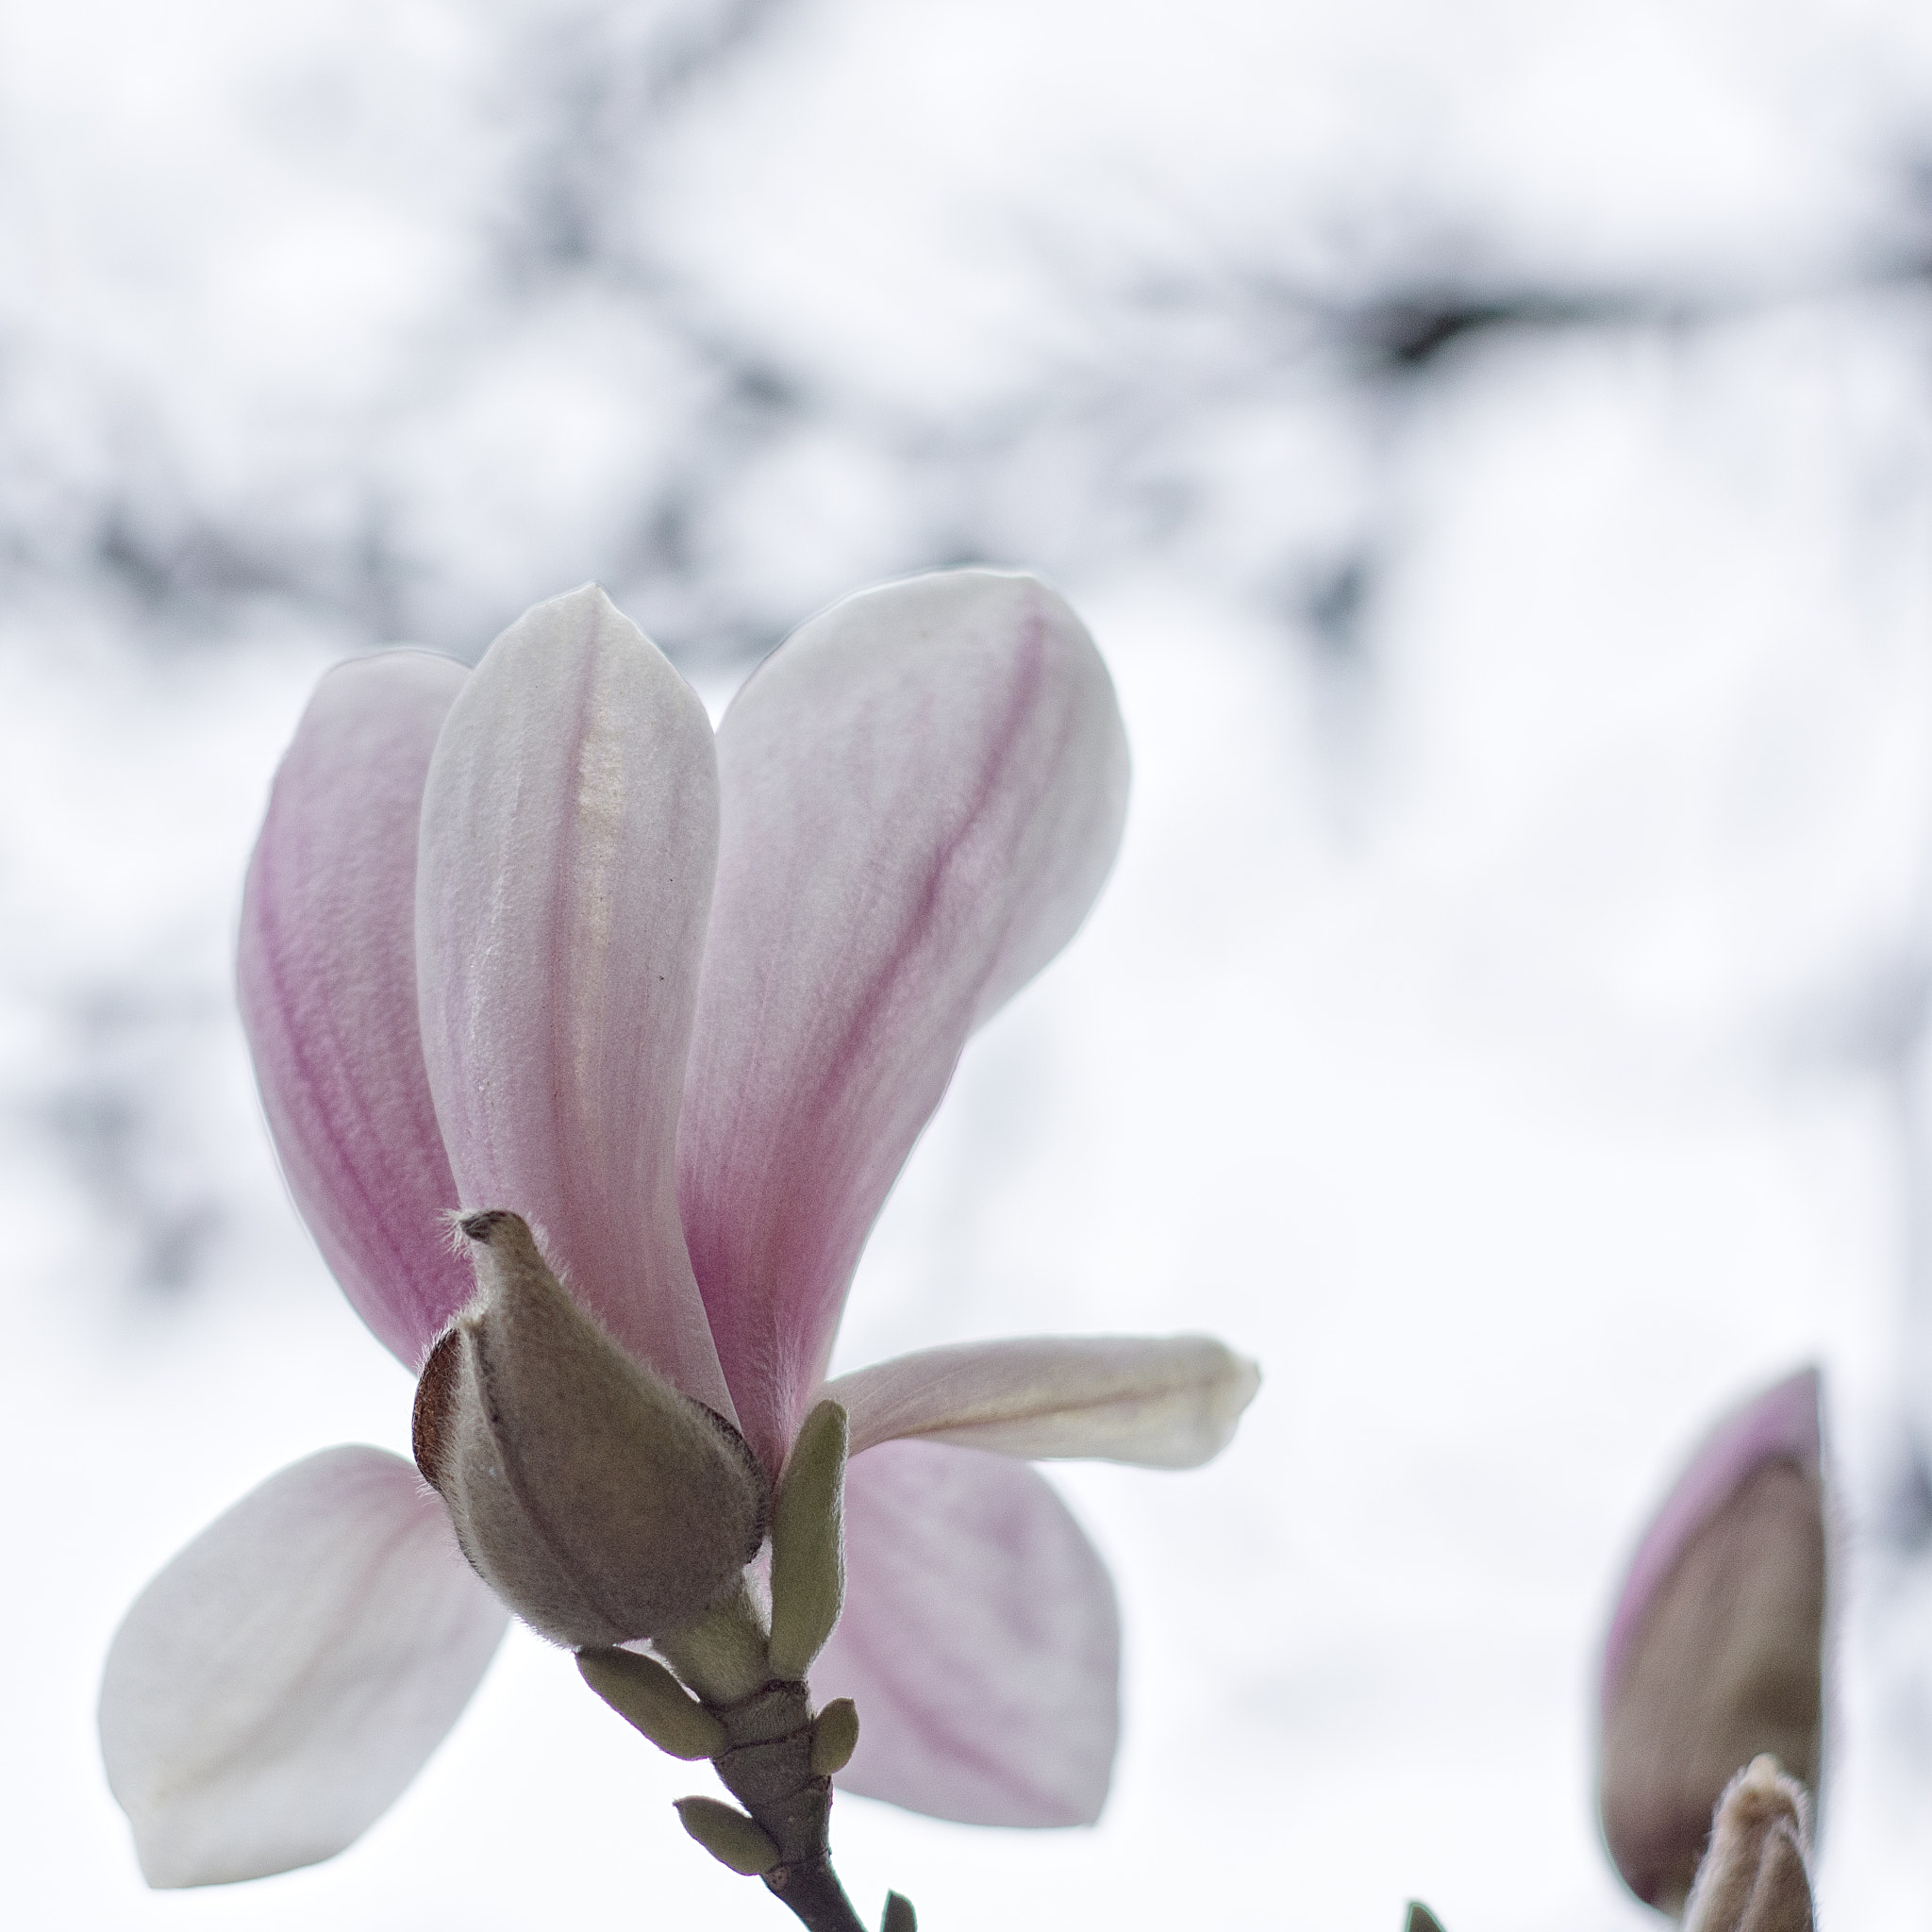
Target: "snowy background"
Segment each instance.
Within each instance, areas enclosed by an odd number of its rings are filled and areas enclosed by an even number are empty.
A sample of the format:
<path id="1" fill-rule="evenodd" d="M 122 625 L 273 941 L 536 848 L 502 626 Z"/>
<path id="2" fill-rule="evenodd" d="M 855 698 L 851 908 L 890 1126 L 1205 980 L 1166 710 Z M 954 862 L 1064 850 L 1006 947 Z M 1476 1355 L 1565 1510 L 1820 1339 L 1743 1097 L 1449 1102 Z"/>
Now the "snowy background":
<path id="1" fill-rule="evenodd" d="M 349 1314 L 284 1199 L 258 1120 L 228 983 L 241 874 L 275 762 L 325 663 L 402 637 L 472 658 L 529 602 L 595 575 L 716 702 L 796 620 L 859 582 L 965 558 L 1041 568 L 1076 601 L 1113 663 L 1137 761 L 1119 873 L 1077 943 L 972 1047 L 862 1265 L 841 1359 L 1012 1330 L 1210 1328 L 1262 1358 L 1269 1380 L 1233 1451 L 1195 1476 L 1070 1467 L 1058 1476 L 1117 1574 L 1127 1630 L 1127 1723 L 1110 1809 L 1091 1833 L 979 1833 L 844 1800 L 833 1841 L 862 1911 L 897 1885 L 930 1926 L 1259 1925 L 1390 1932 L 1417 1894 L 1456 1932 L 1607 1932 L 1647 1924 L 1597 1850 L 1591 1764 L 1593 1660 L 1623 1560 L 1663 1485 L 1718 1409 L 1807 1358 L 1825 1365 L 1844 1533 L 1822 1905 L 1828 1932 L 1920 1932 L 1932 1909 L 1932 1504 L 1912 1446 L 1932 1439 L 1932 15 L 1905 0 L 177 0 L 0 8 L 0 1140 L 8 1684 L 0 1782 L 8 1917 L 37 1928 L 776 1927 L 779 1908 L 684 1840 L 667 1801 L 709 1780 L 644 1748 L 543 1645 L 514 1634 L 458 1731 L 392 1813 L 333 1864 L 228 1891 L 149 1895 L 96 1761 L 92 1709 L 105 1645 L 135 1591 L 190 1535 L 273 1469 L 332 1441 L 407 1445 L 409 1382 Z"/>

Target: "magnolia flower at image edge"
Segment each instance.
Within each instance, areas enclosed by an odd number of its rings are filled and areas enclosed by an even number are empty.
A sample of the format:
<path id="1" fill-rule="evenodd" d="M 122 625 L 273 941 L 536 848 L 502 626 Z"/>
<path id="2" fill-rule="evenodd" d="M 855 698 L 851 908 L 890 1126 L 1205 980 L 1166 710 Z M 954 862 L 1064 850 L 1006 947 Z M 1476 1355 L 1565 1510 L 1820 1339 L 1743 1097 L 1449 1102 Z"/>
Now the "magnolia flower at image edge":
<path id="1" fill-rule="evenodd" d="M 1092 1822 L 1105 1800 L 1117 1736 L 1119 1620 L 1106 1568 L 1030 1458 L 1082 1457 L 1185 1469 L 1218 1453 L 1258 1384 L 1255 1368 L 1207 1337 L 1018 1340 L 937 1348 L 824 1380 L 846 1291 L 872 1223 L 972 1034 L 1072 938 L 1111 865 L 1124 819 L 1128 757 L 1109 675 L 1079 620 L 1055 592 L 1025 575 L 958 570 L 853 595 L 802 627 L 750 677 L 714 735 L 699 699 L 594 585 L 538 606 L 496 641 L 475 669 L 412 648 L 351 660 L 323 679 L 280 768 L 244 890 L 238 986 L 266 1114 L 293 1198 L 351 1305 L 412 1374 L 458 1328 L 479 1334 L 477 1276 L 448 1224 L 525 1226 L 591 1346 L 739 1453 L 758 1494 L 779 1478 L 802 1423 L 828 1396 L 848 1417 L 843 1612 L 810 1674 L 813 1695 L 854 1700 L 860 1734 L 840 1787 L 961 1823 L 1046 1825 Z M 110 1648 L 99 1707 L 103 1755 L 150 1885 L 186 1886 L 259 1877 L 337 1854 L 391 1805 L 458 1718 L 496 1649 L 509 1613 L 460 1551 L 443 1499 L 397 1456 L 356 1445 L 325 1450 L 269 1478 L 182 1551 L 134 1605 Z M 654 1560 L 702 1590 L 721 1561 L 736 1581 L 749 1551 L 702 1524 Z"/>

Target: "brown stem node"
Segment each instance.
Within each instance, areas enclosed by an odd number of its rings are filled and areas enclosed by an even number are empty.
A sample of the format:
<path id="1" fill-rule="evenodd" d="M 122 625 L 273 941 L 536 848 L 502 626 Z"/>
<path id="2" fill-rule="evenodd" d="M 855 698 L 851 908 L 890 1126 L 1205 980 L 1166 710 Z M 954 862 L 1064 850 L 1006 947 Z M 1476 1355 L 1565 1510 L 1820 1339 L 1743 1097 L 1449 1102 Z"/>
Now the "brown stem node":
<path id="1" fill-rule="evenodd" d="M 813 1932 L 865 1932 L 832 1867 L 828 1840 L 831 1780 L 812 1768 L 814 1731 L 806 1686 L 798 1681 L 773 1682 L 735 1704 L 710 1707 L 730 1742 L 712 1761 L 721 1780 L 775 1848 L 779 1857 L 761 1874 L 769 1889 Z"/>

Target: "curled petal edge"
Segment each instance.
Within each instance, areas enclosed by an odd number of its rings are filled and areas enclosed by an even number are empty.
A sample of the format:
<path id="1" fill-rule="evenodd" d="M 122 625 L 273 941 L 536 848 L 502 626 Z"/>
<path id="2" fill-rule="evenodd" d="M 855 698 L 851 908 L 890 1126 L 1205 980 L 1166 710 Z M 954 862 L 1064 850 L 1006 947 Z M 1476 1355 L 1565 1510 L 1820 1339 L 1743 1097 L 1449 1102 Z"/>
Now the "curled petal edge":
<path id="1" fill-rule="evenodd" d="M 1260 1384 L 1259 1368 L 1211 1337 L 1188 1335 L 1167 1338 L 1029 1338 L 952 1345 L 916 1352 L 838 1377 L 822 1392 L 845 1407 L 851 1421 L 853 1455 L 888 1441 L 916 1438 L 968 1446 L 1024 1459 L 1087 1458 L 1176 1470 L 1198 1467 L 1224 1450 Z"/>

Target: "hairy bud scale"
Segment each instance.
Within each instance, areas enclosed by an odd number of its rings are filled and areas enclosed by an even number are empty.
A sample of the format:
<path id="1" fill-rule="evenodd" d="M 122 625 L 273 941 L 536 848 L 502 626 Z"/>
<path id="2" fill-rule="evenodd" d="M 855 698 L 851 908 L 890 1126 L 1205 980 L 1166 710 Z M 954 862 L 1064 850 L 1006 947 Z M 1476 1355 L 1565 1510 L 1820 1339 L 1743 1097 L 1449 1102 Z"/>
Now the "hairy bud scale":
<path id="1" fill-rule="evenodd" d="M 545 1264 L 526 1224 L 515 1214 L 491 1210 L 462 1220 L 476 1262 L 479 1294 L 430 1354 L 419 1383 L 412 1439 L 418 1467 L 444 1500 L 465 1556 L 498 1595 L 541 1634 L 572 1648 L 607 1648 L 676 1628 L 696 1619 L 732 1585 L 763 1541 L 767 1503 L 765 1480 L 737 1430 L 621 1350 L 575 1303 Z"/>

